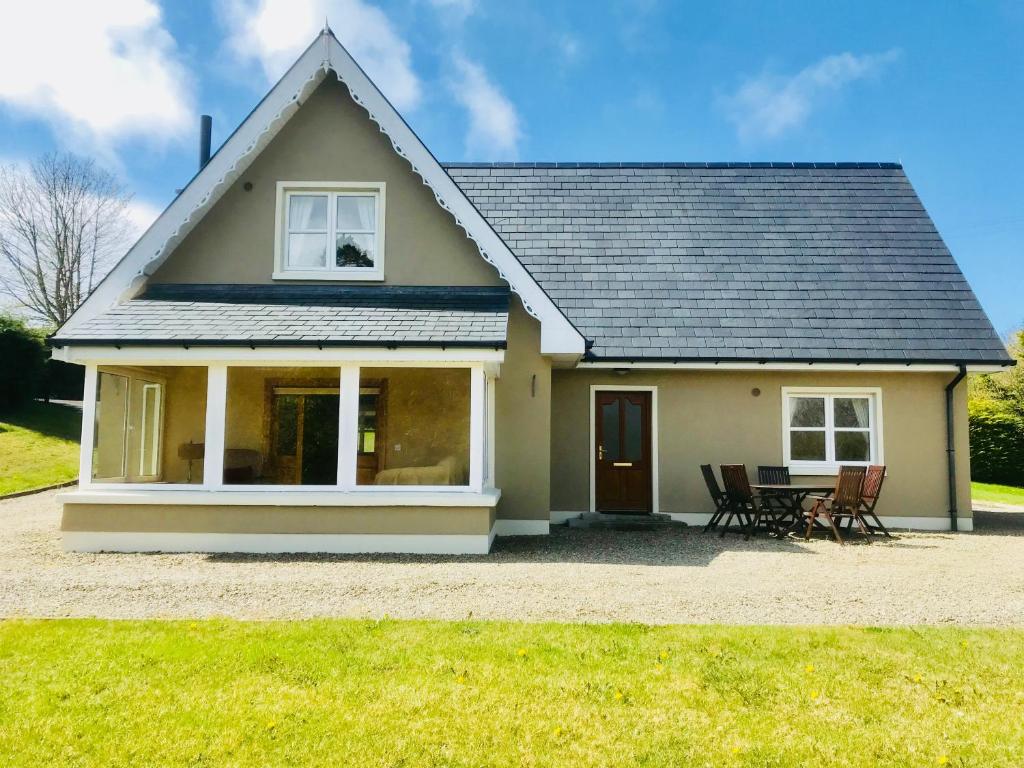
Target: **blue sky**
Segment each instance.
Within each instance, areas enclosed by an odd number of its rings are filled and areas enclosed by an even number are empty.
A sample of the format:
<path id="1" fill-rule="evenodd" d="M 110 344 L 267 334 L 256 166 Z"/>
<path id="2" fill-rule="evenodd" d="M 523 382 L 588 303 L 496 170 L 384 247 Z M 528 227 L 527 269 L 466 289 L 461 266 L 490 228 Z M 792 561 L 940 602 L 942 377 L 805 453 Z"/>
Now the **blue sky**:
<path id="1" fill-rule="evenodd" d="M 123 178 L 136 197 L 134 213 L 141 226 L 165 205 L 195 170 L 199 112 L 213 114 L 215 145 L 227 137 L 329 16 L 331 26 L 440 160 L 900 160 L 1000 333 L 1024 322 L 1024 156 L 1021 150 L 1024 102 L 1024 2 L 834 2 L 824 3 L 676 2 L 653 0 L 491 2 L 487 0 L 219 0 L 200 2 L 112 0 L 73 4 L 36 0 L 0 11 L 0 162 L 17 162 L 54 148 L 94 155 Z"/>

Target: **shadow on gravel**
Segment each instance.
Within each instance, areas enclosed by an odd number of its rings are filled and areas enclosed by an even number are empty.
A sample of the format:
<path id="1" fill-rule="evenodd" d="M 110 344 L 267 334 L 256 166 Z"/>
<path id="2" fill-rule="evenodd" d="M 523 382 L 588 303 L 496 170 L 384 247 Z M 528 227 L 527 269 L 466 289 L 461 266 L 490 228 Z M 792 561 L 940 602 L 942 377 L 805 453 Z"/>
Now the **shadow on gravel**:
<path id="1" fill-rule="evenodd" d="M 1024 512 L 1008 512 L 975 510 L 973 514 L 974 518 L 974 533 L 994 535 L 1024 536 Z"/>
<path id="2" fill-rule="evenodd" d="M 622 531 L 570 528 L 566 526 L 552 526 L 548 536 L 512 536 L 496 538 L 488 555 L 319 554 L 209 554 L 205 560 L 215 563 L 275 562 L 284 563 L 313 562 L 421 563 L 463 563 L 503 565 L 521 563 L 563 563 L 701 567 L 707 566 L 720 555 L 732 552 L 751 552 L 799 554 L 807 556 L 828 555 L 838 543 L 828 542 L 828 549 L 810 548 L 800 539 L 790 537 L 779 540 L 762 534 L 745 541 L 739 534 L 729 534 L 720 539 L 717 534 L 704 534 L 700 527 L 637 531 Z M 886 540 L 874 536 L 870 544 L 855 534 L 847 540 L 850 546 L 904 547 L 898 535 Z"/>

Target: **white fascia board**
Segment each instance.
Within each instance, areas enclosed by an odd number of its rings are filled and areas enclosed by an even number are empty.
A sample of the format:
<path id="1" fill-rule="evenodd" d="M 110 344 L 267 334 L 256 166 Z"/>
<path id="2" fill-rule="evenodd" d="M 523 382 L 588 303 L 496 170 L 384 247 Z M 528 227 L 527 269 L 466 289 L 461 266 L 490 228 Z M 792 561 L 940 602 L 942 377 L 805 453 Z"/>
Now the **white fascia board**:
<path id="1" fill-rule="evenodd" d="M 915 373 L 958 372 L 959 366 L 952 364 L 916 364 L 896 363 L 892 364 L 880 363 L 861 364 L 839 363 L 801 363 L 779 362 L 758 363 L 754 362 L 678 362 L 628 362 L 594 361 L 579 363 L 577 367 L 583 369 L 606 370 L 645 370 L 662 371 L 666 370 L 735 371 L 769 371 L 858 372 L 908 372 Z M 989 373 L 1007 370 L 1004 366 L 982 365 L 967 365 L 968 373 Z"/>
<path id="2" fill-rule="evenodd" d="M 59 331 L 65 336 L 72 337 L 77 326 L 137 292 L 179 243 L 297 110 L 300 103 L 322 80 L 329 69 L 334 71 L 351 95 L 390 140 L 396 153 L 406 159 L 414 170 L 432 190 L 437 201 L 476 244 L 481 255 L 517 293 L 527 311 L 541 322 L 541 353 L 583 355 L 585 339 L 547 295 L 393 107 L 334 36 L 326 29 L 309 47 L 226 142 Z"/>
<path id="3" fill-rule="evenodd" d="M 452 215 L 457 223 L 477 245 L 482 257 L 496 268 L 500 275 L 520 297 L 526 310 L 541 322 L 541 353 L 546 354 L 582 354 L 585 350 L 585 339 L 552 301 L 403 119 L 333 35 L 327 35 L 330 65 L 358 105 L 363 107 L 391 141 L 396 153 L 405 158 L 433 192 L 438 204 Z"/>
<path id="4" fill-rule="evenodd" d="M 504 350 L 461 348 L 450 349 L 413 347 L 392 349 L 368 347 L 284 347 L 158 346 L 141 346 L 71 346 L 53 350 L 53 357 L 68 363 L 110 365 L 124 364 L 189 366 L 215 364 L 225 364 L 234 366 L 287 365 L 331 367 L 344 363 L 365 363 L 380 367 L 406 365 L 441 367 L 463 367 L 468 364 L 478 363 L 500 365 L 504 359 Z"/>

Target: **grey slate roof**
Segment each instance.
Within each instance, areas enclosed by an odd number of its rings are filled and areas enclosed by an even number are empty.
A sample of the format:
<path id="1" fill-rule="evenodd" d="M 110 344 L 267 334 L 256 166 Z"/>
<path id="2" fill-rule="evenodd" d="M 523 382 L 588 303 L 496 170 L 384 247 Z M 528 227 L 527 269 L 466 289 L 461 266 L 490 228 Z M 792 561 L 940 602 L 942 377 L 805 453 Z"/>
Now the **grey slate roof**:
<path id="1" fill-rule="evenodd" d="M 52 342 L 57 346 L 76 344 L 166 344 L 376 346 L 446 346 L 503 348 L 506 343 L 509 291 L 506 287 L 484 288 L 351 286 L 318 285 L 307 286 L 207 285 L 150 285 L 142 296 L 114 307 L 84 324 L 72 337 L 57 335 Z"/>
<path id="2" fill-rule="evenodd" d="M 567 316 L 592 344 L 590 356 L 607 359 L 884 361 L 901 362 L 1006 362 L 1007 353 L 900 166 L 886 163 L 534 163 L 447 164 L 447 171 Z"/>

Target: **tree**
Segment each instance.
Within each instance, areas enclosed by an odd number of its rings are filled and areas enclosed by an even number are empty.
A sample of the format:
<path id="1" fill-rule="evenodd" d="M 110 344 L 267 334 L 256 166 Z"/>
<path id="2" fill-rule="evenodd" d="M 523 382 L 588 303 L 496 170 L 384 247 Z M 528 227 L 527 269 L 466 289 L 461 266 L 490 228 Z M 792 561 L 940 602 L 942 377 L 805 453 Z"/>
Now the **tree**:
<path id="1" fill-rule="evenodd" d="M 1024 486 L 1024 327 L 1011 334 L 1007 349 L 1017 362 L 1016 366 L 996 373 L 974 376 L 970 381 L 968 406 L 971 449 L 971 473 L 975 480 Z"/>
<path id="2" fill-rule="evenodd" d="M 26 169 L 15 166 L 0 167 L 0 268 L 0 288 L 37 318 L 58 326 L 64 323 L 87 296 L 112 262 L 125 248 L 132 228 L 126 212 L 131 197 L 112 175 L 98 167 L 93 160 L 69 154 L 51 154 L 40 157 Z"/>
<path id="3" fill-rule="evenodd" d="M 6 413 L 14 410 L 34 398 L 44 370 L 45 348 L 40 334 L 27 327 L 22 320 L 0 313 L 0 402 L 0 413 Z"/>
<path id="4" fill-rule="evenodd" d="M 972 378 L 969 395 L 972 401 L 987 401 L 991 407 L 1008 412 L 1020 418 L 1024 418 L 1024 327 L 1013 332 L 1007 345 L 1008 352 L 1017 361 L 1017 365 L 997 373 L 980 375 Z"/>

